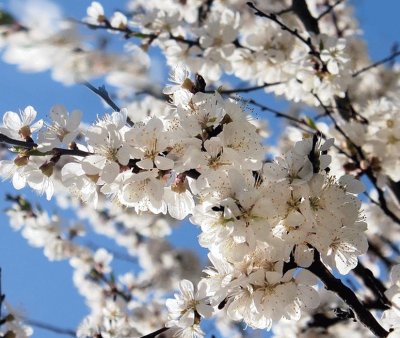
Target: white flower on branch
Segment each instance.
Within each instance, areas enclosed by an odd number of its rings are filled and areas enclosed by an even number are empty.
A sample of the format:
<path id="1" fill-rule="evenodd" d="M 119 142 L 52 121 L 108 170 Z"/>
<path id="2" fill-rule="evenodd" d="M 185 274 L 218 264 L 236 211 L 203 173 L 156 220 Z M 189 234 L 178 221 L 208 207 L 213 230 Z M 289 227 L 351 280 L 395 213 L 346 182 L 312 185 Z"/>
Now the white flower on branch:
<path id="1" fill-rule="evenodd" d="M 1 128 L 0 130 L 7 135 L 15 139 L 26 139 L 31 138 L 32 134 L 40 129 L 43 125 L 43 120 L 40 120 L 34 123 L 37 113 L 35 109 L 31 106 L 27 106 L 19 115 L 17 113 L 10 111 L 6 112 L 3 116 L 3 123 L 5 128 Z"/>
<path id="2" fill-rule="evenodd" d="M 79 132 L 78 128 L 79 128 L 82 112 L 78 110 L 75 110 L 69 115 L 64 106 L 59 105 L 51 108 L 50 115 L 53 123 L 46 128 L 44 132 L 40 133 L 38 140 L 39 146 L 38 148 L 42 151 L 48 151 L 54 148 L 59 147 L 63 144 L 68 146 L 74 141 L 77 136 Z"/>
<path id="3" fill-rule="evenodd" d="M 177 326 L 183 328 L 187 328 L 200 323 L 201 317 L 206 318 L 211 316 L 213 312 L 213 307 L 208 304 L 207 289 L 207 285 L 204 281 L 200 281 L 197 287 L 196 293 L 192 282 L 183 279 L 179 284 L 180 294 L 175 294 L 175 299 L 168 299 L 166 302 L 169 312 L 170 321 L 166 324 L 170 327 Z"/>

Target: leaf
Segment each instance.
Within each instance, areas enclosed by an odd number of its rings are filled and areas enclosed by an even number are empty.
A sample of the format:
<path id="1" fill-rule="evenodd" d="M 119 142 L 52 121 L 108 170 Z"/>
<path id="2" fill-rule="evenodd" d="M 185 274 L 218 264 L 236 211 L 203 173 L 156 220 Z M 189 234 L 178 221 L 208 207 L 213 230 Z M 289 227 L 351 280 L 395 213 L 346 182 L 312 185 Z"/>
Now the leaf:
<path id="1" fill-rule="evenodd" d="M 311 128 L 315 130 L 319 130 L 318 129 L 314 121 L 312 121 L 314 120 L 308 117 L 305 117 L 305 121 L 307 125 Z"/>

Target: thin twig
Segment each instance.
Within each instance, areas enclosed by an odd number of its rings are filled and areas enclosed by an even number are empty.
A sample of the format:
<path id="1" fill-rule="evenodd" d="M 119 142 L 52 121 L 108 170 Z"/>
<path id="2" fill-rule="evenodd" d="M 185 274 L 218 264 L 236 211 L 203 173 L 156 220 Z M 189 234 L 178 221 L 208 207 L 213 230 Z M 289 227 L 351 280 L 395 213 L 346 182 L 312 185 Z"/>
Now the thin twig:
<path id="1" fill-rule="evenodd" d="M 284 83 L 282 82 L 275 82 L 271 83 L 265 83 L 262 85 L 254 86 L 243 88 L 232 89 L 226 90 L 216 90 L 221 94 L 228 94 L 243 93 L 247 93 L 269 87 L 275 86 Z M 213 93 L 216 91 L 212 90 L 208 90 L 204 92 L 207 93 Z"/>
<path id="2" fill-rule="evenodd" d="M 384 256 L 381 251 L 381 245 L 375 245 L 370 239 L 368 242 L 368 251 L 381 260 L 382 260 L 388 271 L 396 264 L 389 259 L 389 258 Z"/>
<path id="3" fill-rule="evenodd" d="M 34 149 L 38 146 L 36 143 L 32 142 L 17 140 L 11 138 L 4 134 L 0 133 L 0 143 L 3 143 L 22 148 L 38 153 L 36 154 L 42 156 L 48 155 L 59 156 L 67 155 L 74 156 L 86 157 L 84 156 L 92 155 L 92 153 L 76 149 L 53 148 L 52 150 L 45 152 L 41 152 L 40 150 Z M 28 153 L 28 155 L 36 155 L 33 153 Z"/>
<path id="4" fill-rule="evenodd" d="M 269 107 L 258 102 L 253 99 L 245 100 L 245 102 L 261 109 L 261 111 L 268 111 L 274 114 L 276 117 L 283 118 L 290 121 L 302 126 L 312 129 L 305 121 L 292 116 L 279 111 L 275 109 Z M 307 130 L 308 132 L 311 130 Z"/>
<path id="5" fill-rule="evenodd" d="M 390 210 L 386 200 L 384 192 L 378 185 L 378 181 L 370 167 L 368 167 L 364 172 L 377 191 L 379 204 L 383 212 L 388 216 L 396 223 L 400 225 L 400 219 L 395 213 Z"/>
<path id="6" fill-rule="evenodd" d="M 52 325 L 39 321 L 31 319 L 25 317 L 21 317 L 26 323 L 35 327 L 49 331 L 58 334 L 65 335 L 73 337 L 76 337 L 76 333 L 75 330 L 70 329 L 62 328 Z"/>
<path id="7" fill-rule="evenodd" d="M 344 1 L 345 0 L 340 0 L 336 1 L 333 5 L 329 5 L 326 7 L 329 7 L 316 18 L 317 21 L 321 20 L 324 16 L 328 14 L 338 5 Z"/>
<path id="8" fill-rule="evenodd" d="M 357 165 L 360 169 L 360 160 L 365 160 L 365 157 L 361 147 L 355 144 L 351 139 L 338 124 L 328 107 L 327 108 L 317 94 L 313 93 L 313 95 L 318 101 L 328 117 L 330 118 L 335 128 L 357 152 L 358 156 L 351 156 L 351 158 Z M 374 187 L 377 190 L 378 196 L 379 205 L 382 210 L 388 216 L 395 222 L 400 225 L 400 218 L 393 212 L 388 207 L 386 199 L 384 195 L 384 191 L 378 186 L 377 180 L 370 166 L 366 169 L 362 169 L 363 174 L 367 176 Z"/>
<path id="9" fill-rule="evenodd" d="M 255 11 L 255 15 L 262 17 L 264 17 L 274 22 L 279 25 L 281 29 L 290 33 L 291 34 L 307 46 L 310 51 L 309 53 L 319 58 L 320 60 L 320 56 L 314 45 L 312 43 L 310 38 L 307 39 L 301 36 L 297 30 L 298 29 L 293 29 L 289 27 L 279 19 L 277 17 L 275 14 L 268 14 L 260 10 L 251 2 L 247 2 L 247 5 Z"/>
<path id="10" fill-rule="evenodd" d="M 396 51 L 391 54 L 391 55 L 368 66 L 359 70 L 352 74 L 353 77 L 356 77 L 361 74 L 369 70 L 377 67 L 381 65 L 391 61 L 395 59 L 396 57 L 400 56 L 400 51 Z"/>
<path id="11" fill-rule="evenodd" d="M 110 97 L 107 91 L 104 86 L 96 88 L 91 84 L 88 82 L 86 81 L 82 83 L 84 85 L 96 94 L 98 95 L 105 100 L 106 103 L 113 109 L 118 112 L 120 111 L 120 109 L 113 101 Z"/>
<path id="12" fill-rule="evenodd" d="M 165 327 L 163 328 L 162 328 L 151 333 L 141 337 L 139 338 L 153 338 L 162 333 L 170 329 L 170 328 Z"/>
<path id="13" fill-rule="evenodd" d="M 276 115 L 276 117 L 285 119 L 295 123 L 297 128 L 305 132 L 309 133 L 316 132 L 325 140 L 329 138 L 321 131 L 317 129 L 312 127 L 305 121 L 284 113 L 271 108 L 259 103 L 253 99 L 251 99 L 246 101 L 246 102 L 259 108 L 263 111 L 268 111 Z M 332 146 L 341 154 L 342 154 L 351 160 L 353 158 L 337 145 Z"/>
<path id="14" fill-rule="evenodd" d="M 104 85 L 97 88 L 93 86 L 93 85 L 86 81 L 81 83 L 82 84 L 99 96 L 115 111 L 120 113 L 121 109 L 118 106 L 111 98 L 109 94 Z M 129 126 L 133 126 L 134 124 L 131 119 L 127 116 L 127 123 Z"/>

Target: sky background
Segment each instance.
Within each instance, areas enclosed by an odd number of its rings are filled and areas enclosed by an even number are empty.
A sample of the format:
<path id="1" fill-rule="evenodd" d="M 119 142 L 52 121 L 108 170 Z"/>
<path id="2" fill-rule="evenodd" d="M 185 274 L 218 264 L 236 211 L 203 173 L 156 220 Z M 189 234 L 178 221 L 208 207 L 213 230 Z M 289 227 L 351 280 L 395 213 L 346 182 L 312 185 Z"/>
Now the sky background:
<path id="1" fill-rule="evenodd" d="M 6 294 L 6 299 L 15 307 L 22 311 L 29 318 L 62 327 L 75 329 L 83 317 L 89 313 L 84 303 L 84 299 L 80 297 L 71 280 L 71 269 L 67 261 L 49 263 L 40 249 L 31 248 L 21 236 L 9 228 L 7 216 L 2 211 L 9 205 L 2 198 L 5 192 L 12 191 L 8 182 L 0 182 L 0 265 L 2 269 L 2 292 Z M 83 86 L 65 86 L 52 80 L 49 72 L 30 74 L 18 72 L 15 66 L 0 61 L 0 115 L 9 110 L 17 111 L 31 104 L 38 111 L 40 118 L 44 118 L 54 104 L 64 104 L 69 111 L 78 108 L 84 112 L 86 122 L 94 121 L 96 115 L 104 113 L 105 109 L 98 97 Z M 400 0 L 354 0 L 355 11 L 369 48 L 372 60 L 378 60 L 388 55 L 394 42 L 400 42 L 400 28 L 398 16 L 400 12 Z M 171 239 L 175 245 L 195 248 L 204 253 L 199 247 L 196 240 L 196 231 L 193 226 L 186 222 Z M 55 1 L 62 9 L 66 17 L 83 18 L 90 1 L 78 0 Z M 21 5 L 27 1 L 0 1 L 0 6 L 6 9 L 14 8 L 18 12 Z M 57 335 L 36 328 L 34 337 L 49 338 Z M 102 1 L 107 10 L 111 13 L 120 1 Z M 45 199 L 37 196 L 28 191 L 24 191 L 31 200 L 35 200 L 42 204 L 47 203 Z M 168 70 L 163 68 L 162 78 L 166 78 Z M 111 242 L 103 241 L 111 247 Z M 58 209 L 51 204 L 49 208 Z"/>

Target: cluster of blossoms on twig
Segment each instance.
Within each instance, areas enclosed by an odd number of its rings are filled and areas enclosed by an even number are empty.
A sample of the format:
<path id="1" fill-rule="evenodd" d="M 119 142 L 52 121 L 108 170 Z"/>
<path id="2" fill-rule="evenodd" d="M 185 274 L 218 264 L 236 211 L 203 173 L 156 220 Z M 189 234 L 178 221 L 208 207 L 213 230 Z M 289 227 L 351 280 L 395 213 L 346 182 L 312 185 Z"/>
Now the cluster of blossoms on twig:
<path id="1" fill-rule="evenodd" d="M 118 253 L 113 254 L 102 248 L 92 249 L 90 243 L 81 242 L 86 230 L 82 223 L 66 227 L 59 217 L 51 216 L 45 211 L 36 208 L 24 198 L 8 196 L 14 204 L 7 212 L 14 230 L 20 231 L 29 244 L 35 247 L 42 248 L 45 255 L 51 261 L 68 259 L 73 269 L 73 281 L 80 293 L 84 297 L 91 312 L 82 322 L 77 331 L 78 337 L 90 337 L 100 334 L 104 337 L 138 337 L 159 329 L 159 322 L 167 322 L 167 314 L 164 304 L 166 295 L 177 283 L 182 278 L 196 278 L 197 271 L 192 269 L 197 265 L 196 257 L 189 252 L 171 248 L 165 240 L 144 238 L 136 245 L 135 250 L 136 258 L 133 254 L 130 259 L 133 263 L 136 259 L 141 269 L 140 273 L 127 273 L 117 276 L 113 271 L 111 265 L 114 255 L 119 259 Z M 10 318 L 10 330 L 18 334 L 12 323 Z M 176 258 L 179 254 L 182 258 L 178 264 Z M 27 331 L 28 336 L 33 333 Z"/>
<path id="2" fill-rule="evenodd" d="M 172 75 L 175 83 L 182 83 L 166 89 L 173 98 L 173 109 L 162 118 L 154 116 L 128 127 L 126 109 L 107 115 L 86 130 L 86 144 L 77 142 L 80 113 L 76 111 L 69 115 L 63 107 L 53 107 L 51 116 L 54 121 L 41 131 L 36 143 L 33 138 L 32 117 L 8 112 L 4 118 L 4 135 L 14 141 L 17 157 L 12 161 L 5 160 L 0 163 L 5 172 L 12 173 L 13 181 L 26 183 L 51 198 L 54 168 L 62 156 L 72 156 L 70 161 L 61 167 L 61 179 L 66 187 L 79 192 L 83 201 L 96 203 L 99 193 L 109 195 L 119 203 L 138 212 L 169 213 L 173 218 L 182 219 L 192 213 L 191 221 L 201 226 L 200 244 L 210 250 L 210 259 L 214 267 L 206 272 L 210 276 L 202 282 L 196 297 L 191 282 L 182 283 L 183 300 L 169 303 L 172 319 L 168 324 L 179 327 L 183 336 L 192 331 L 201 336 L 201 330 L 198 326 L 200 318 L 211 314 L 211 306 L 225 308 L 230 319 L 241 320 L 256 328 L 271 328 L 273 322 L 283 317 L 298 319 L 302 308 L 318 306 L 318 293 L 312 286 L 317 282 L 304 271 L 300 276 L 284 266 L 291 260 L 298 266 L 307 268 L 313 263 L 315 249 L 321 253 L 324 263 L 346 274 L 357 265 L 357 257 L 366 251 L 365 223 L 360 216 L 360 203 L 354 195 L 364 190 L 363 186 L 348 175 L 337 179 L 327 174 L 331 156 L 326 154 L 333 140 L 320 144 L 317 136 L 298 142 L 292 150 L 272 163 L 264 163 L 265 150 L 255 126 L 249 122 L 240 105 L 230 100 L 225 100 L 217 93 L 205 94 L 200 81 L 191 82 L 187 70 L 178 68 Z M 208 311 L 184 309 L 201 303 L 195 297 L 207 298 Z M 68 153 L 57 146 L 68 140 Z M 55 241 L 47 239 L 41 245 L 54 245 Z M 37 185 L 31 184 L 32 176 L 37 178 Z M 63 239 L 54 232 L 58 242 Z M 35 112 L 30 106 L 26 111 Z"/>

